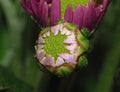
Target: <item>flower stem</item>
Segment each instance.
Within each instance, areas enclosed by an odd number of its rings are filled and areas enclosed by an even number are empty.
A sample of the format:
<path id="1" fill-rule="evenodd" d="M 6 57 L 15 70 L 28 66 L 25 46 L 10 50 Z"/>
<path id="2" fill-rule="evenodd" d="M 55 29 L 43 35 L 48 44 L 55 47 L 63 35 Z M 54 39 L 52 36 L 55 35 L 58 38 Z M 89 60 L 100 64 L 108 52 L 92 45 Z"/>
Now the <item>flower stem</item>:
<path id="1" fill-rule="evenodd" d="M 105 60 L 106 61 L 102 69 L 101 74 L 99 78 L 97 86 L 95 90 L 93 91 L 96 92 L 102 92 L 100 91 L 105 92 L 110 92 L 112 87 L 114 74 L 116 70 L 116 68 L 117 68 L 119 63 L 120 49 L 120 42 L 117 40 L 120 39 L 119 32 L 119 28 L 118 26 L 116 33 L 114 37 L 115 37 L 114 44 L 111 45 L 113 45 L 110 51 L 109 51 Z"/>

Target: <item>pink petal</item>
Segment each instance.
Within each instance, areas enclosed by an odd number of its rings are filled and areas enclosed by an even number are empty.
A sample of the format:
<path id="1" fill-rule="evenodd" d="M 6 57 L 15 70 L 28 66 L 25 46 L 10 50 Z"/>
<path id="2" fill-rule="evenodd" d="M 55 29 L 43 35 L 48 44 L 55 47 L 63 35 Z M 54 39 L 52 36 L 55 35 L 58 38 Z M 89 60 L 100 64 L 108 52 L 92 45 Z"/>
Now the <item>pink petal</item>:
<path id="1" fill-rule="evenodd" d="M 43 38 L 41 37 L 39 37 L 38 42 L 38 44 L 42 44 L 45 43 Z"/>
<path id="2" fill-rule="evenodd" d="M 65 59 L 65 60 L 67 63 L 71 63 L 76 64 L 76 60 L 74 56 L 70 54 L 66 54 L 62 53 L 64 54 L 59 54 L 60 57 L 64 59 Z"/>
<path id="3" fill-rule="evenodd" d="M 64 60 L 60 57 L 59 56 L 56 62 L 56 66 L 59 66 L 63 64 L 64 62 Z"/>
<path id="4" fill-rule="evenodd" d="M 43 47 L 43 45 L 38 45 L 38 49 L 41 50 Z"/>
<path id="5" fill-rule="evenodd" d="M 62 31 L 63 27 L 63 25 L 61 24 L 54 26 L 51 27 L 51 31 L 55 34 L 53 35 L 57 35 L 59 31 Z"/>
<path id="6" fill-rule="evenodd" d="M 76 40 L 74 35 L 70 35 L 72 36 L 68 36 L 67 39 L 64 40 L 64 43 L 68 43 L 68 44 L 72 43 L 76 43 Z"/>
<path id="7" fill-rule="evenodd" d="M 37 57 L 39 61 L 41 61 L 45 55 L 45 52 L 43 51 L 39 52 L 41 53 L 37 53 Z"/>
<path id="8" fill-rule="evenodd" d="M 59 31 L 59 27 L 58 26 L 54 26 L 50 28 L 52 29 L 50 30 L 55 34 L 53 35 L 57 35 Z"/>
<path id="9" fill-rule="evenodd" d="M 71 46 L 65 46 L 66 49 L 72 51 L 73 52 L 75 48 L 76 45 L 74 44 L 69 45 Z"/>
<path id="10" fill-rule="evenodd" d="M 54 67 L 55 66 L 55 62 L 53 58 L 50 56 L 48 56 L 42 61 L 43 65 L 53 66 Z"/>

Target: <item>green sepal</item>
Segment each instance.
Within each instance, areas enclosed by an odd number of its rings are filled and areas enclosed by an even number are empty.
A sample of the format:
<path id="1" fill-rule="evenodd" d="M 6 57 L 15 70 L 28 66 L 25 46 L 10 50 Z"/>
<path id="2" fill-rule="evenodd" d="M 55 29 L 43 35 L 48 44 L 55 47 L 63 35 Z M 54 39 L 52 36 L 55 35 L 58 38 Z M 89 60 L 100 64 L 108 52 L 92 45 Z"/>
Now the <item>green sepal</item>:
<path id="1" fill-rule="evenodd" d="M 88 61 L 86 57 L 86 55 L 84 55 L 80 57 L 78 63 L 78 67 L 84 67 L 88 65 Z"/>
<path id="2" fill-rule="evenodd" d="M 85 29 L 81 29 L 81 32 L 87 39 L 90 33 L 90 31 L 88 29 L 84 28 Z"/>
<path id="3" fill-rule="evenodd" d="M 89 47 L 89 39 L 87 38 L 81 33 L 77 38 L 81 46 L 80 51 L 84 51 L 82 52 L 88 51 Z"/>
<path id="4" fill-rule="evenodd" d="M 65 66 L 60 66 L 62 67 L 59 67 L 57 71 L 60 76 L 64 76 L 69 75 L 72 71 L 69 67 Z"/>

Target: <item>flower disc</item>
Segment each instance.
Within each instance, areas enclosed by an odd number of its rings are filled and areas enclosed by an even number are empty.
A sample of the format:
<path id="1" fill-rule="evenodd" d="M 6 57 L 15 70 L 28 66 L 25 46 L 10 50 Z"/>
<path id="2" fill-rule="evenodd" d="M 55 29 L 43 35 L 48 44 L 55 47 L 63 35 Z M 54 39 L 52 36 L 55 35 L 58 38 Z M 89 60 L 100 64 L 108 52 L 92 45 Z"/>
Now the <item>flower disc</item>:
<path id="1" fill-rule="evenodd" d="M 78 27 L 73 24 L 68 23 L 64 22 L 66 23 L 61 23 L 57 25 L 43 29 L 39 36 L 38 42 L 36 46 L 36 54 L 37 58 L 42 65 L 50 71 L 55 74 L 61 76 L 70 74 L 75 68 L 77 65 L 81 65 L 79 63 L 79 60 L 83 62 L 86 59 L 81 59 L 79 58 L 85 54 L 83 54 L 87 49 L 88 51 L 88 46 L 89 42 L 85 36 L 84 37 Z"/>

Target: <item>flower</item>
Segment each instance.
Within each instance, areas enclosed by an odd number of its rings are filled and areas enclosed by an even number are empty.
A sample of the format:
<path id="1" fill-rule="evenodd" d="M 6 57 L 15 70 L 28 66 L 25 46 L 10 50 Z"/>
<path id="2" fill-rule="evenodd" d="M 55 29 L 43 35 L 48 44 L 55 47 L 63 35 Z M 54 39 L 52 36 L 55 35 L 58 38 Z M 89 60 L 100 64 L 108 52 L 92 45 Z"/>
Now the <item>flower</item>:
<path id="1" fill-rule="evenodd" d="M 44 27 L 48 26 L 49 22 L 48 24 L 49 16 L 50 14 L 50 24 L 53 25 L 54 24 L 56 20 L 60 18 L 60 0 L 31 0 L 29 1 L 25 0 L 21 0 L 21 3 L 22 5 L 26 11 L 34 16 L 39 24 L 43 27 Z"/>
<path id="2" fill-rule="evenodd" d="M 42 30 L 39 35 L 38 39 L 37 44 L 35 47 L 36 51 L 36 56 L 40 63 L 41 64 L 47 69 L 53 73 L 61 76 L 70 74 L 77 66 L 83 66 L 87 64 L 86 53 L 88 51 L 89 47 L 89 42 L 88 35 L 94 31 L 95 30 L 102 19 L 109 3 L 109 0 L 69 0 L 69 2 L 66 0 L 21 0 L 21 3 L 25 10 L 29 13 L 36 19 Z"/>
<path id="3" fill-rule="evenodd" d="M 76 7 L 73 11 L 72 6 L 72 5 L 68 3 L 68 5 L 66 9 L 66 11 L 64 15 L 64 20 L 68 22 L 76 24 L 80 29 L 85 28 L 89 29 L 89 31 L 91 31 L 95 29 L 98 25 L 103 17 L 104 14 L 106 10 L 109 3 L 109 0 L 86 0 L 87 2 L 88 3 L 83 5 L 77 4 L 76 3 Z M 30 1 L 26 0 L 21 0 L 21 3 L 25 10 L 29 13 L 33 15 L 41 26 L 42 27 L 51 26 L 55 25 L 57 21 L 61 19 L 63 16 L 61 18 L 61 4 L 63 0 L 28 0 Z M 75 0 L 78 1 L 80 2 L 80 0 Z M 76 1 L 71 2 L 73 3 Z M 64 0 L 64 1 L 68 2 L 65 0 Z"/>
<path id="4" fill-rule="evenodd" d="M 79 26 L 80 29 L 85 28 L 89 29 L 89 31 L 91 31 L 95 29 L 101 20 L 106 10 L 108 3 L 109 0 L 101 0 L 103 1 L 99 0 L 89 0 L 89 1 L 88 5 L 80 6 L 82 5 L 77 5 L 76 9 L 74 10 L 73 12 L 72 7 L 70 4 L 68 7 L 65 14 L 65 18 L 64 19 L 69 22 L 73 23 Z M 102 1 L 98 4 L 97 6 L 97 1 Z"/>

